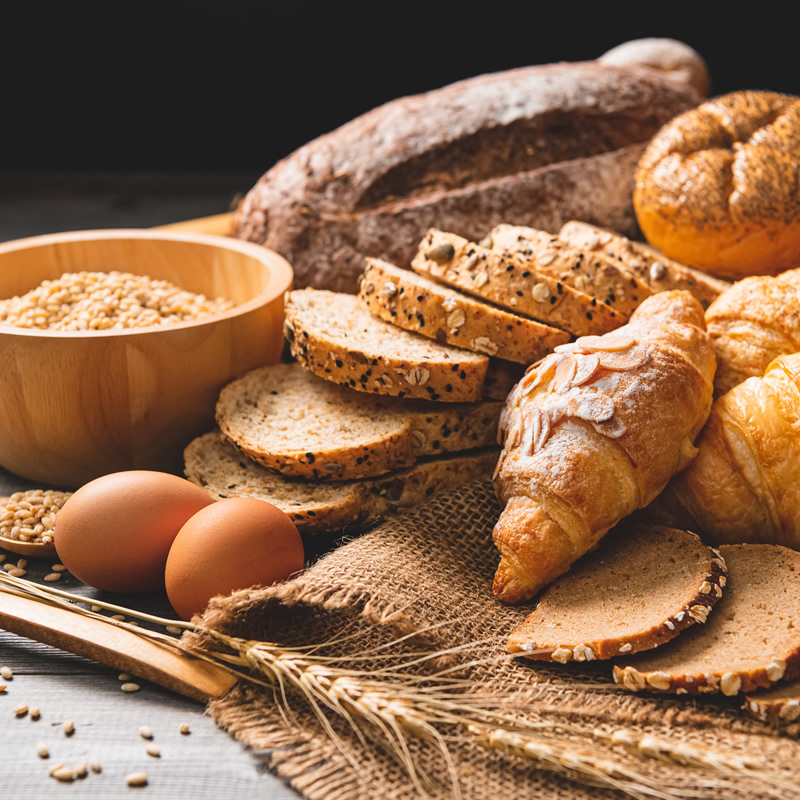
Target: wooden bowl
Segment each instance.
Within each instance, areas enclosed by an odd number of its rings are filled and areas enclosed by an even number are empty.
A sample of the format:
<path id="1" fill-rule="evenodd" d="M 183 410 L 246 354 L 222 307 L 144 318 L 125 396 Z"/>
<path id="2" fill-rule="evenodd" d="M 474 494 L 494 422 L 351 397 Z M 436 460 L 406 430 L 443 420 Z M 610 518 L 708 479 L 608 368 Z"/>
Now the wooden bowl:
<path id="1" fill-rule="evenodd" d="M 192 438 L 213 428 L 215 403 L 222 386 L 251 368 L 279 361 L 282 352 L 283 295 L 292 286 L 292 267 L 279 255 L 258 245 L 226 237 L 193 233 L 139 230 L 98 230 L 37 236 L 0 245 L 0 299 L 24 294 L 47 279 L 56 279 L 66 272 L 118 270 L 166 280 L 185 290 L 235 301 L 235 308 L 202 320 L 141 328 L 68 332 L 0 326 L 0 465 L 24 478 L 63 488 L 75 488 L 100 475 L 126 469 L 182 470 L 182 451 Z"/>

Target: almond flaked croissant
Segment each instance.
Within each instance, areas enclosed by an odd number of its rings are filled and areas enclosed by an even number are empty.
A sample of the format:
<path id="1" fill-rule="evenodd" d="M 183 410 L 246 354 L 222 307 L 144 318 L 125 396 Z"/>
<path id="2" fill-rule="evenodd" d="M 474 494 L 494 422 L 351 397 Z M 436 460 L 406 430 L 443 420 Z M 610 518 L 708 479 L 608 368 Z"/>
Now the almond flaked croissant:
<path id="1" fill-rule="evenodd" d="M 503 601 L 514 603 L 527 601 L 597 543 L 612 526 L 637 509 L 648 505 L 675 474 L 697 454 L 693 442 L 710 412 L 715 364 L 714 351 L 706 331 L 702 306 L 687 292 L 661 292 L 645 300 L 623 327 L 602 336 L 587 336 L 561 347 L 530 368 L 508 397 L 499 428 L 504 447 L 494 477 L 497 496 L 505 506 L 492 534 L 502 556 L 494 581 L 494 594 Z"/>
<path id="2" fill-rule="evenodd" d="M 800 268 L 784 272 L 777 277 L 765 276 L 748 277 L 736 283 L 711 304 L 706 313 L 707 328 L 714 344 L 717 357 L 717 373 L 715 377 L 715 396 L 719 396 L 750 377 L 761 377 L 770 362 L 778 356 L 800 351 Z"/>
<path id="3" fill-rule="evenodd" d="M 770 363 L 763 377 L 747 379 L 717 400 L 698 443 L 698 456 L 686 470 L 672 480 L 664 493 L 646 513 L 650 516 L 664 519 L 669 518 L 694 528 L 707 540 L 717 543 L 774 543 L 800 550 L 800 352 L 776 358 Z"/>

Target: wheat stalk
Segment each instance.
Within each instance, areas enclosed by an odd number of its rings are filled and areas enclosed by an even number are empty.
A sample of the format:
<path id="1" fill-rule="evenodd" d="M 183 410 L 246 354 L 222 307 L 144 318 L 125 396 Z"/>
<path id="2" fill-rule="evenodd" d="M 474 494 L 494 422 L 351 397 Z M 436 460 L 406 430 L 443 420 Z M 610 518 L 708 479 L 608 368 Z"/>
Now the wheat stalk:
<path id="1" fill-rule="evenodd" d="M 343 720 L 368 754 L 376 744 L 375 733 L 379 733 L 384 747 L 403 768 L 419 795 L 427 795 L 432 779 L 420 771 L 409 746 L 409 739 L 419 739 L 435 747 L 443 759 L 456 800 L 460 797 L 457 770 L 448 744 L 466 739 L 484 748 L 532 761 L 539 767 L 588 785 L 612 787 L 640 800 L 672 800 L 686 795 L 680 788 L 666 785 L 663 774 L 656 779 L 632 767 L 629 758 L 620 758 L 613 748 L 640 759 L 659 761 L 723 776 L 757 780 L 760 788 L 778 797 L 794 786 L 760 760 L 681 741 L 675 742 L 623 730 L 605 732 L 601 729 L 555 721 L 532 720 L 509 714 L 502 704 L 509 696 L 476 692 L 473 681 L 453 676 L 486 660 L 468 660 L 429 675 L 419 670 L 429 662 L 440 657 L 467 653 L 477 642 L 438 652 L 407 652 L 403 658 L 377 651 L 406 641 L 411 635 L 347 657 L 323 655 L 321 643 L 290 649 L 276 644 L 233 637 L 198 624 L 170 620 L 94 599 L 94 606 L 158 626 L 176 626 L 208 638 L 222 646 L 222 650 L 192 648 L 193 654 L 223 667 L 241 679 L 270 688 L 287 725 L 291 723 L 293 701 L 300 698 L 315 715 L 326 734 L 355 769 L 359 769 L 332 720 Z M 52 587 L 37 584 L 0 572 L 0 590 L 25 595 L 129 630 L 181 650 L 177 637 L 112 619 L 85 607 L 87 599 Z M 385 658 L 387 666 L 369 670 L 358 668 L 365 660 L 372 665 Z M 712 788 L 724 789 L 724 784 L 704 782 Z M 339 646 L 349 638 L 341 636 L 334 640 Z"/>

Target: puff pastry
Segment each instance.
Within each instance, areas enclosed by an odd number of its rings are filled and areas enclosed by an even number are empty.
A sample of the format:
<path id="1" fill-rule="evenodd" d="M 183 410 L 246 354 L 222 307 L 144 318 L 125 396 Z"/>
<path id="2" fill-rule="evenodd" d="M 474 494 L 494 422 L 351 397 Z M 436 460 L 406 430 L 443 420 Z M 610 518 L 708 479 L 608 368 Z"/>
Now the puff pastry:
<path id="1" fill-rule="evenodd" d="M 720 396 L 749 377 L 761 377 L 771 361 L 778 356 L 800 351 L 800 269 L 788 270 L 777 277 L 763 276 L 745 278 L 734 285 L 711 304 L 706 313 L 707 328 L 715 346 L 718 364 L 715 380 L 715 396 Z"/>
<path id="2" fill-rule="evenodd" d="M 762 378 L 749 378 L 717 400 L 698 443 L 699 455 L 685 472 L 675 477 L 648 515 L 664 519 L 668 518 L 693 527 L 706 539 L 716 543 L 774 543 L 800 550 L 800 352 L 773 359 Z"/>
<path id="3" fill-rule="evenodd" d="M 655 294 L 640 305 L 627 325 L 602 336 L 586 336 L 563 346 L 530 368 L 510 394 L 500 420 L 500 439 L 504 447 L 494 475 L 496 494 L 505 507 L 492 533 L 502 557 L 494 580 L 494 594 L 503 601 L 515 603 L 527 601 L 597 543 L 610 528 L 633 511 L 649 504 L 675 474 L 697 454 L 693 443 L 711 409 L 715 360 L 713 347 L 706 332 L 702 307 L 688 292 L 676 291 Z"/>

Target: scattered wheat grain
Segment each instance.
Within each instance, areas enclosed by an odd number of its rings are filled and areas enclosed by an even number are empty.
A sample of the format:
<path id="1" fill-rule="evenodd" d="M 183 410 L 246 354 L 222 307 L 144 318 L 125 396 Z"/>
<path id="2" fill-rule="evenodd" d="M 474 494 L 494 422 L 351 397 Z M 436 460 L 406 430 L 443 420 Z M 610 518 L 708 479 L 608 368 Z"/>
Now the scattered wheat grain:
<path id="1" fill-rule="evenodd" d="M 132 682 L 127 682 L 122 684 L 121 689 L 124 692 L 129 693 L 139 691 L 141 687 L 139 684 Z"/>
<path id="2" fill-rule="evenodd" d="M 139 727 L 139 734 L 142 738 L 150 740 L 153 739 L 153 733 L 151 727 L 146 725 L 144 725 Z"/>
<path id="3" fill-rule="evenodd" d="M 36 748 L 37 754 L 39 758 L 44 759 L 49 758 L 49 751 L 48 747 L 46 743 L 42 741 L 37 743 Z"/>
<path id="4" fill-rule="evenodd" d="M 144 772 L 135 772 L 127 774 L 125 779 L 128 786 L 144 786 L 148 784 L 148 775 Z"/>

